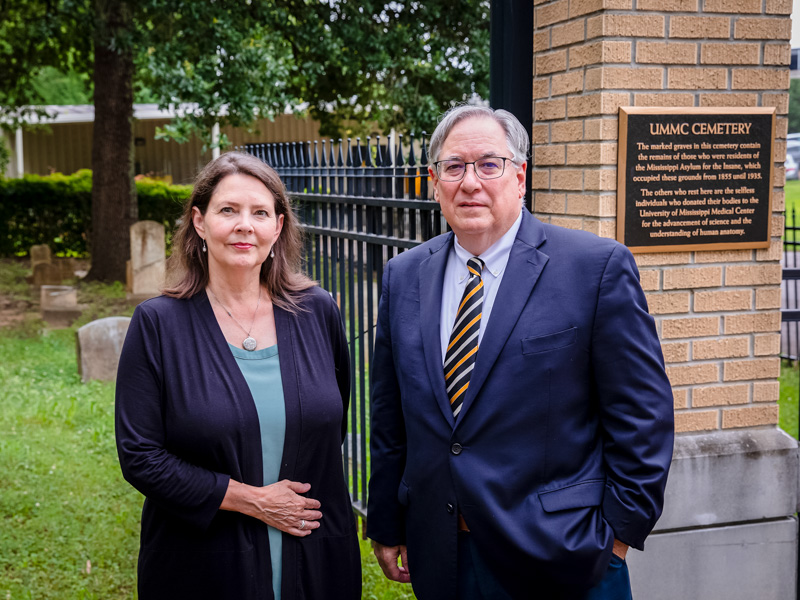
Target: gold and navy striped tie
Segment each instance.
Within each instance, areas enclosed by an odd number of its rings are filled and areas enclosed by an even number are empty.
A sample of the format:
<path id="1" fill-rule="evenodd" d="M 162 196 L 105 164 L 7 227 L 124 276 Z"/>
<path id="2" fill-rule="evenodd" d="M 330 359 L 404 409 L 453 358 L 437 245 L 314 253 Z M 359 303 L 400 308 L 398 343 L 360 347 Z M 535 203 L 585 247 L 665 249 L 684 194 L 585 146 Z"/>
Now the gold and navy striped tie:
<path id="1" fill-rule="evenodd" d="M 447 392 L 454 416 L 458 416 L 466 393 L 478 350 L 478 339 L 482 312 L 484 287 L 481 275 L 484 264 L 478 257 L 472 257 L 467 262 L 469 277 L 456 317 L 445 356 L 444 369 Z"/>

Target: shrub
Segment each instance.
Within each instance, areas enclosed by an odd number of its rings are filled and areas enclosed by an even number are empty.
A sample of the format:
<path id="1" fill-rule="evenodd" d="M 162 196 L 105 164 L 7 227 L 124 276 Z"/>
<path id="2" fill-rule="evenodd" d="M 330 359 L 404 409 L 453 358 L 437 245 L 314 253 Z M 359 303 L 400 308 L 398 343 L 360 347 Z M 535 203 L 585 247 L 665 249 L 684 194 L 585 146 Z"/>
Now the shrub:
<path id="1" fill-rule="evenodd" d="M 0 223 L 0 256 L 22 256 L 27 254 L 31 246 L 37 244 L 48 244 L 56 254 L 66 256 L 86 256 L 88 252 L 88 233 L 91 227 L 91 197 L 92 175 L 90 170 L 80 170 L 72 175 L 54 174 L 47 176 L 27 175 L 19 179 L 0 179 L 0 213 L 5 217 Z M 159 181 L 144 178 L 136 182 L 139 212 L 139 219 L 161 222 L 170 232 L 180 214 L 183 202 L 191 192 L 191 186 L 169 185 Z"/>

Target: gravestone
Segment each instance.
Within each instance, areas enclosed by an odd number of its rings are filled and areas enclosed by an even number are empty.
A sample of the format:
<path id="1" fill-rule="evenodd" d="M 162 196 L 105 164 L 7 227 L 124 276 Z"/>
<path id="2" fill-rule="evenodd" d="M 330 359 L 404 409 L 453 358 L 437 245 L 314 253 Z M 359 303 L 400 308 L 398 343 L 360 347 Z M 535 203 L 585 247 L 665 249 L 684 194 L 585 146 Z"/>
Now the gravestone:
<path id="1" fill-rule="evenodd" d="M 74 258 L 68 257 L 64 257 L 55 259 L 54 263 L 59 269 L 62 280 L 74 278 L 77 266 Z"/>
<path id="2" fill-rule="evenodd" d="M 32 283 L 34 287 L 38 288 L 47 285 L 60 285 L 62 281 L 62 274 L 60 268 L 50 262 L 40 262 L 33 267 Z"/>
<path id="3" fill-rule="evenodd" d="M 131 256 L 130 263 L 130 299 L 137 302 L 160 294 L 165 280 L 165 265 L 166 259 L 165 232 L 163 224 L 152 221 L 140 221 L 131 226 L 130 231 Z"/>
<path id="4" fill-rule="evenodd" d="M 46 263 L 52 263 L 52 255 L 50 247 L 45 244 L 31 246 L 30 252 L 31 268 L 33 271 L 37 264 Z"/>
<path id="5" fill-rule="evenodd" d="M 79 328 L 76 333 L 78 369 L 82 382 L 86 382 L 92 379 L 107 381 L 115 380 L 122 347 L 131 319 L 127 317 L 109 317 L 93 321 Z"/>
<path id="6" fill-rule="evenodd" d="M 50 326 L 55 328 L 62 327 L 68 327 L 81 313 L 81 309 L 77 302 L 77 290 L 71 286 L 53 285 L 42 285 L 40 289 L 40 310 L 42 318 Z"/>

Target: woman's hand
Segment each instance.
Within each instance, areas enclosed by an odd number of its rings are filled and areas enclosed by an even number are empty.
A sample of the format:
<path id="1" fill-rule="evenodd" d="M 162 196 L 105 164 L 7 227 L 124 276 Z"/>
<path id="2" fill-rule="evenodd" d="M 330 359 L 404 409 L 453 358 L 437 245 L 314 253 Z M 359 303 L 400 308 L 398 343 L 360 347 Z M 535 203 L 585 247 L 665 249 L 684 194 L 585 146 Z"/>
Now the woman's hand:
<path id="1" fill-rule="evenodd" d="M 285 480 L 263 487 L 256 487 L 231 480 L 220 509 L 238 512 L 254 517 L 275 528 L 295 536 L 304 537 L 320 526 L 319 520 L 322 516 L 319 501 L 300 495 L 308 492 L 311 488 L 310 484 Z"/>

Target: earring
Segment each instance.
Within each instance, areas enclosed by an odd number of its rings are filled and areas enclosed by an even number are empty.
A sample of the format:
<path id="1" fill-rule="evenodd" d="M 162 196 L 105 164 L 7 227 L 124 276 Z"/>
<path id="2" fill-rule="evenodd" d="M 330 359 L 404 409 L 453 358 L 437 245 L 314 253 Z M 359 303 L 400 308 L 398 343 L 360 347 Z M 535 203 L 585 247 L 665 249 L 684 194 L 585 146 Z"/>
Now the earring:
<path id="1" fill-rule="evenodd" d="M 274 258 L 275 254 L 274 251 L 274 247 L 272 250 L 271 248 L 270 257 L 273 258 Z"/>
<path id="2" fill-rule="evenodd" d="M 202 252 L 206 253 L 207 252 L 207 248 L 205 239 L 202 239 Z"/>

